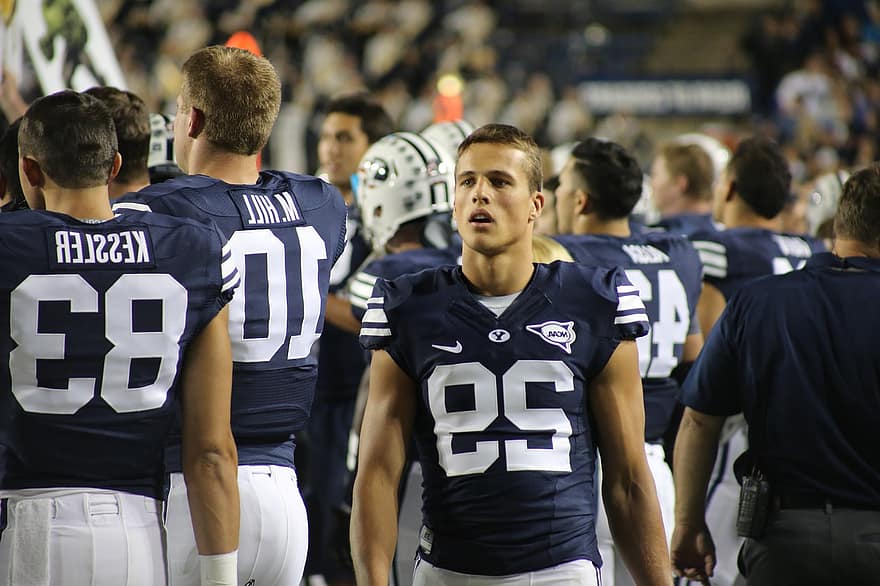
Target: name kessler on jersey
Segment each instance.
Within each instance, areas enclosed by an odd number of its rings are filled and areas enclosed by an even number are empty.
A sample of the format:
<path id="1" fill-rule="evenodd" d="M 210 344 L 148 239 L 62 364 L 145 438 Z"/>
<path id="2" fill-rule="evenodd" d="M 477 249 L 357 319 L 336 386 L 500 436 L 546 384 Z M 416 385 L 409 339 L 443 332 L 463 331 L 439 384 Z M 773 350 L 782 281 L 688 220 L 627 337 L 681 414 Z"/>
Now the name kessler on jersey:
<path id="1" fill-rule="evenodd" d="M 92 230 L 48 229 L 47 234 L 48 245 L 50 252 L 50 267 L 55 268 L 76 268 L 85 266 L 105 267 L 131 266 L 150 267 L 154 266 L 153 246 L 148 229 L 102 230 L 98 227 Z"/>

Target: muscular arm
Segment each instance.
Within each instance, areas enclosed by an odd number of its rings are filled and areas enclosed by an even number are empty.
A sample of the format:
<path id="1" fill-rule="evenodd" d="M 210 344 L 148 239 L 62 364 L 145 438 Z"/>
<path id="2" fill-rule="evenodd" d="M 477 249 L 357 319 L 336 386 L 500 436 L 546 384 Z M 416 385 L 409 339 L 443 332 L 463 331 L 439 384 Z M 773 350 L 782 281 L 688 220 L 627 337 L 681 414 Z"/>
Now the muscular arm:
<path id="1" fill-rule="evenodd" d="M 671 585 L 670 564 L 657 496 L 644 449 L 644 435 L 645 419 L 636 345 L 634 341 L 624 341 L 619 345 L 606 365 L 590 386 L 589 399 L 597 429 L 603 476 L 602 492 L 610 527 L 615 543 L 637 584 L 642 585 Z"/>
<path id="2" fill-rule="evenodd" d="M 412 431 L 415 414 L 417 388 L 415 383 L 395 362 L 386 351 L 373 352 L 371 367 L 369 396 L 362 425 L 358 469 L 355 481 L 351 528 L 352 555 L 358 584 L 364 586 L 386 586 L 397 540 L 398 498 L 398 487 L 406 456 L 407 443 Z"/>
<path id="3" fill-rule="evenodd" d="M 685 364 L 694 362 L 702 349 L 704 341 L 703 333 L 695 333 L 687 336 L 684 345 L 681 363 Z"/>
<path id="4" fill-rule="evenodd" d="M 715 564 L 715 550 L 705 522 L 706 495 L 716 453 L 724 417 L 707 415 L 686 407 L 676 441 L 673 467 L 676 491 L 675 510 L 675 527 L 671 544 L 673 566 L 677 574 L 705 581 L 712 575 Z"/>
<path id="5" fill-rule="evenodd" d="M 726 306 L 726 299 L 720 290 L 716 287 L 710 284 L 704 282 L 699 300 L 697 306 L 697 315 L 702 333 L 707 338 L 712 328 L 722 313 Z"/>
<path id="6" fill-rule="evenodd" d="M 351 303 L 346 299 L 332 293 L 327 296 L 325 316 L 326 321 L 339 328 L 354 334 L 358 334 L 360 330 L 361 324 L 354 316 L 351 309 Z"/>
<path id="7" fill-rule="evenodd" d="M 237 480 L 237 453 L 230 426 L 232 362 L 228 328 L 228 309 L 224 308 L 190 344 L 182 374 L 182 434 L 183 469 L 197 547 L 200 555 L 213 555 L 231 552 L 238 548 L 239 530 L 239 498 Z"/>

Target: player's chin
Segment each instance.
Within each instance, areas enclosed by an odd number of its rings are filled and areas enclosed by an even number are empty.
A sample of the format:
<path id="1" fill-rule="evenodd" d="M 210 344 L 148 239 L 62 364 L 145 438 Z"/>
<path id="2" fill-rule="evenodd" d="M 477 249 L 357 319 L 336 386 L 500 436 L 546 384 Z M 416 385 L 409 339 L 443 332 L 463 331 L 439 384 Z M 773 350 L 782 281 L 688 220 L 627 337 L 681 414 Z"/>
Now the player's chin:
<path id="1" fill-rule="evenodd" d="M 467 234 L 461 233 L 463 244 L 483 256 L 492 257 L 504 252 L 507 247 L 507 243 L 503 242 L 499 238 L 482 233 L 473 233 Z"/>

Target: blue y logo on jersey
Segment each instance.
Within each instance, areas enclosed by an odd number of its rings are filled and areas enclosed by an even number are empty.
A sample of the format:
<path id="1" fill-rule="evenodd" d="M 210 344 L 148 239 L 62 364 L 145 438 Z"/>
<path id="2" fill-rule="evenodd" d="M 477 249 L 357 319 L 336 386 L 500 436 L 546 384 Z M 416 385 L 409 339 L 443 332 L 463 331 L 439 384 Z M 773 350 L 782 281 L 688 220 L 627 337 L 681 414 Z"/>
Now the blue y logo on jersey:
<path id="1" fill-rule="evenodd" d="M 548 321 L 540 324 L 526 325 L 528 331 L 537 335 L 546 342 L 562 348 L 566 353 L 571 354 L 571 345 L 576 339 L 573 321 L 566 322 Z"/>

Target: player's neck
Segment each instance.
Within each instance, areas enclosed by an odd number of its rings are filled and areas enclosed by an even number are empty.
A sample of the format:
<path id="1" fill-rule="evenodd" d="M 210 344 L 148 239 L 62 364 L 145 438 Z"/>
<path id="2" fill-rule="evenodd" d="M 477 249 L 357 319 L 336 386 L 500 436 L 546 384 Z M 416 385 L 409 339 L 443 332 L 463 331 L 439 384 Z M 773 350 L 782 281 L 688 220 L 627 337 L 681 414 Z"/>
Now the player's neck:
<path id="1" fill-rule="evenodd" d="M 259 179 L 258 160 L 258 155 L 241 155 L 214 148 L 197 140 L 193 145 L 189 158 L 187 172 L 191 174 L 200 174 L 219 179 L 229 184 L 242 185 L 252 185 L 257 183 Z"/>
<path id="2" fill-rule="evenodd" d="M 512 247 L 502 253 L 489 256 L 472 249 L 465 245 L 462 251 L 462 269 L 465 277 L 471 285 L 476 294 L 490 296 L 496 296 L 509 295 L 523 290 L 531 279 L 534 271 L 530 241 L 526 241 L 527 247 L 520 246 Z"/>
<path id="3" fill-rule="evenodd" d="M 876 259 L 880 257 L 880 250 L 877 246 L 872 247 L 863 242 L 857 240 L 840 237 L 836 237 L 833 246 L 833 253 L 840 258 L 855 257 L 864 257 Z"/>
<path id="4" fill-rule="evenodd" d="M 625 238 L 631 236 L 631 232 L 629 226 L 628 218 L 621 218 L 605 220 L 599 218 L 594 214 L 585 215 L 581 214 L 575 220 L 572 233 L 581 235 L 585 234 L 602 235 L 607 235 Z"/>
<path id="5" fill-rule="evenodd" d="M 756 228 L 760 228 L 778 232 L 782 232 L 782 218 L 778 215 L 772 218 L 766 218 L 756 213 L 742 201 L 735 201 L 727 204 L 722 215 L 721 222 L 727 228 L 740 228 L 745 227 Z"/>
<path id="6" fill-rule="evenodd" d="M 664 218 L 686 214 L 709 214 L 712 210 L 712 205 L 711 201 L 697 199 L 685 196 L 681 196 L 664 209 L 661 213 L 661 217 Z"/>
<path id="7" fill-rule="evenodd" d="M 110 204 L 110 200 L 107 186 L 100 186 L 91 188 L 75 189 L 58 188 L 44 191 L 45 210 L 66 214 L 77 219 L 87 219 L 106 220 L 114 217 Z"/>
<path id="8" fill-rule="evenodd" d="M 346 186 L 335 185 L 340 192 L 347 206 L 351 206 L 354 202 L 354 198 L 353 191 L 350 186 L 350 184 L 346 184 Z"/>
<path id="9" fill-rule="evenodd" d="M 109 193 L 110 199 L 115 199 L 127 193 L 137 192 L 150 185 L 149 176 L 145 176 L 145 177 L 135 180 L 127 182 L 112 181 L 109 186 Z"/>
<path id="10" fill-rule="evenodd" d="M 411 250 L 423 249 L 424 245 L 418 241 L 408 241 L 396 242 L 390 241 L 386 246 L 386 250 L 388 254 L 395 254 Z"/>

